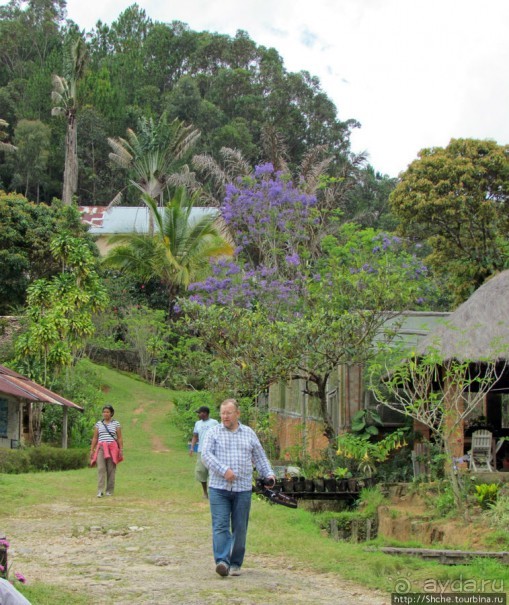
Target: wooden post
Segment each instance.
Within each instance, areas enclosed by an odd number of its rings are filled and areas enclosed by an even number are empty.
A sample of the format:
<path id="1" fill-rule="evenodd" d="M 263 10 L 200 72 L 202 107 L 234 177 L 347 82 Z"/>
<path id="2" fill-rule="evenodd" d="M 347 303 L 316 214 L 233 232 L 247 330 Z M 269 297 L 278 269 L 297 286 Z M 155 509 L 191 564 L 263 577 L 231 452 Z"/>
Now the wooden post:
<path id="1" fill-rule="evenodd" d="M 371 540 L 372 518 L 367 518 L 366 521 L 366 541 L 367 541 Z"/>
<path id="2" fill-rule="evenodd" d="M 351 523 L 351 542 L 356 543 L 358 542 L 358 522 L 355 518 Z"/>
<path id="3" fill-rule="evenodd" d="M 67 449 L 68 443 L 68 408 L 65 406 L 63 406 L 62 432 L 62 449 Z"/>
<path id="4" fill-rule="evenodd" d="M 336 541 L 340 540 L 339 539 L 338 530 L 338 524 L 337 519 L 331 519 L 330 522 L 330 534 L 332 538 Z"/>

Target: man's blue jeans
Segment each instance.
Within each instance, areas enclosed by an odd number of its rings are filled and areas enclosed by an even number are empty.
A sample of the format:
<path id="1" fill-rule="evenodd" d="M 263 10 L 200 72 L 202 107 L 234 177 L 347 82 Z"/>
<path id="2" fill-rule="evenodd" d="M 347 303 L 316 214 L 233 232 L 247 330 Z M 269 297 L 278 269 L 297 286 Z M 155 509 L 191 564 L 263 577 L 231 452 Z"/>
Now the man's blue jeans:
<path id="1" fill-rule="evenodd" d="M 209 487 L 209 498 L 212 521 L 213 539 L 213 551 L 216 564 L 222 561 L 229 565 L 241 567 L 244 559 L 247 532 L 251 503 L 252 491 L 246 491 L 236 492 Z"/>

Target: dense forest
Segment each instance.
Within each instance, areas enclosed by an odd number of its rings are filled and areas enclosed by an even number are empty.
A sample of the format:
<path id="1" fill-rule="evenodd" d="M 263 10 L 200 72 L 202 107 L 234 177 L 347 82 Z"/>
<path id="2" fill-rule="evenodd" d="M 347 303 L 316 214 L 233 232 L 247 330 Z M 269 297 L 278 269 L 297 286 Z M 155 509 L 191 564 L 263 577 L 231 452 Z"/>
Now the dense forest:
<path id="1" fill-rule="evenodd" d="M 195 32 L 182 22 L 163 23 L 152 20 L 135 4 L 125 10 L 110 26 L 99 22 L 91 32 L 79 31 L 77 25 L 66 18 L 66 0 L 13 0 L 0 8 L 0 112 L 4 141 L 17 147 L 17 153 L 4 152 L 0 159 L 0 184 L 5 190 L 21 192 L 31 200 L 48 202 L 63 195 L 62 186 L 66 164 L 66 135 L 72 121 L 78 162 L 77 185 L 72 193 L 80 205 L 106 205 L 122 190 L 125 204 L 139 204 L 136 193 L 126 188 L 126 173 L 108 159 L 111 149 L 107 139 L 125 138 L 128 129 L 138 130 L 140 121 L 172 124 L 176 119 L 199 134 L 172 165 L 173 172 L 185 171 L 188 179 L 207 169 L 206 158 L 220 159 L 222 148 L 236 149 L 249 166 L 268 160 L 277 168 L 283 161 L 296 176 L 304 162 L 326 161 L 329 176 L 339 178 L 350 193 L 337 202 L 349 216 L 359 215 L 365 224 L 375 224 L 386 210 L 387 196 L 395 181 L 376 173 L 361 156 L 351 154 L 349 139 L 352 129 L 360 126 L 354 119 L 341 119 L 334 104 L 321 89 L 318 79 L 307 72 L 288 73 L 277 50 L 257 45 L 243 30 L 234 37 L 206 32 Z"/>

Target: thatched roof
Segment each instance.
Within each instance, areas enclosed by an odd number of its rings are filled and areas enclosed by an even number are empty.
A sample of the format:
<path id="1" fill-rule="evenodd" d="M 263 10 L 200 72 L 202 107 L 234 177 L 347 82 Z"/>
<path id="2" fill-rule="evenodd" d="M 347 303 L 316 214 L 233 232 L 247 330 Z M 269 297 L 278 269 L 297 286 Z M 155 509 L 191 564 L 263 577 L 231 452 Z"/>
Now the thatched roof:
<path id="1" fill-rule="evenodd" d="M 502 359 L 509 360 L 509 269 L 489 279 L 466 301 L 450 314 L 446 321 L 432 330 L 419 346 L 419 353 L 424 353 L 433 348 L 438 349 L 443 360 L 454 359 L 461 361 L 477 361 Z"/>

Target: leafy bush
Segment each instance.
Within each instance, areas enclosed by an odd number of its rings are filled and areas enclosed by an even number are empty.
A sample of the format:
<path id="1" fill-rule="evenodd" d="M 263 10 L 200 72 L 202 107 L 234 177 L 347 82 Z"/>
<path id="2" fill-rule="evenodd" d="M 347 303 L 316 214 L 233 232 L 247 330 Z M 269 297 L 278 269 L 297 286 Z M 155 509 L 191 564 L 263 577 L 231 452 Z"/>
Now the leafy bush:
<path id="1" fill-rule="evenodd" d="M 382 492 L 379 486 L 376 486 L 371 488 L 363 488 L 360 493 L 358 503 L 359 510 L 362 511 L 365 515 L 369 516 L 377 514 L 378 507 L 384 504 L 387 500 L 385 496 Z"/>
<path id="2" fill-rule="evenodd" d="M 101 389 L 101 382 L 99 372 L 86 360 L 82 360 L 66 372 L 59 381 L 54 383 L 51 389 L 84 408 L 84 412 L 74 409 L 68 409 L 68 420 L 69 448 L 80 448 L 89 446 L 94 424 L 100 416 L 102 406 L 106 403 L 104 395 Z M 52 405 L 47 405 L 43 408 L 42 423 L 42 439 L 44 443 L 59 444 L 61 439 L 63 411 L 60 406 Z"/>
<path id="3" fill-rule="evenodd" d="M 455 504 L 454 495 L 450 486 L 446 485 L 443 490 L 434 496 L 431 504 L 432 508 L 434 507 L 439 515 L 443 517 L 449 514 L 455 510 Z"/>
<path id="4" fill-rule="evenodd" d="M 30 471 L 30 468 L 28 451 L 23 449 L 18 450 L 0 449 L 0 472 L 5 473 L 12 474 L 25 473 Z"/>
<path id="5" fill-rule="evenodd" d="M 493 547 L 498 550 L 509 550 L 509 532 L 505 529 L 497 529 L 497 530 L 485 538 L 486 544 L 491 547 Z"/>
<path id="6" fill-rule="evenodd" d="M 194 425 L 198 418 L 195 410 L 204 405 L 209 407 L 211 411 L 211 417 L 216 417 L 219 415 L 213 413 L 216 408 L 212 395 L 206 391 L 193 391 L 191 392 L 179 392 L 173 399 L 174 408 L 170 414 L 170 418 L 173 425 L 180 429 L 186 442 L 191 438 Z"/>
<path id="7" fill-rule="evenodd" d="M 391 453 L 387 459 L 378 465 L 377 476 L 379 481 L 385 483 L 408 482 L 412 481 L 414 477 L 410 447 L 402 447 L 401 449 Z"/>
<path id="8" fill-rule="evenodd" d="M 489 509 L 485 510 L 484 515 L 493 529 L 501 529 L 506 531 L 509 526 L 509 497 L 501 494 Z"/>
<path id="9" fill-rule="evenodd" d="M 499 485 L 495 484 L 480 484 L 475 486 L 476 493 L 475 495 L 478 502 L 481 508 L 485 509 L 489 508 L 496 502 L 499 490 Z"/>
<path id="10" fill-rule="evenodd" d="M 37 447 L 30 447 L 17 450 L 6 450 L 0 449 L 0 472 L 4 473 L 15 474 L 31 472 L 46 471 L 72 470 L 86 467 L 89 462 L 89 452 L 88 448 L 76 449 L 61 449 L 45 445 Z"/>

